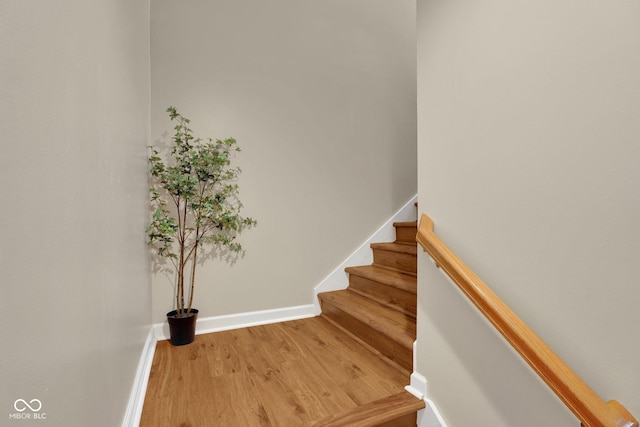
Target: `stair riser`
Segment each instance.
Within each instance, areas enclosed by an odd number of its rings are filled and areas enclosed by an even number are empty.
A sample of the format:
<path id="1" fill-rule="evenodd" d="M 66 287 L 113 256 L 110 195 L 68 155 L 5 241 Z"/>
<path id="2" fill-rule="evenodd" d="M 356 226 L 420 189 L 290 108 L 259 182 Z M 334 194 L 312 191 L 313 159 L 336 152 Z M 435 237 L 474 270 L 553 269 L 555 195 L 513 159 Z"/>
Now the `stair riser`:
<path id="1" fill-rule="evenodd" d="M 414 274 L 417 274 L 417 258 L 415 255 L 390 251 L 381 249 L 374 248 L 373 251 L 374 264 Z"/>
<path id="2" fill-rule="evenodd" d="M 401 243 L 415 243 L 416 241 L 417 230 L 416 227 L 396 227 L 396 242 Z"/>
<path id="3" fill-rule="evenodd" d="M 322 314 L 335 322 L 377 350 L 383 355 L 410 373 L 412 369 L 412 349 L 408 349 L 379 332 L 376 328 L 363 322 L 329 303 L 321 300 Z"/>
<path id="4" fill-rule="evenodd" d="M 390 306 L 415 318 L 416 316 L 416 294 L 401 290 L 391 286 L 386 285 L 376 281 L 353 275 L 350 275 L 349 282 L 349 288 L 354 291 Z"/>

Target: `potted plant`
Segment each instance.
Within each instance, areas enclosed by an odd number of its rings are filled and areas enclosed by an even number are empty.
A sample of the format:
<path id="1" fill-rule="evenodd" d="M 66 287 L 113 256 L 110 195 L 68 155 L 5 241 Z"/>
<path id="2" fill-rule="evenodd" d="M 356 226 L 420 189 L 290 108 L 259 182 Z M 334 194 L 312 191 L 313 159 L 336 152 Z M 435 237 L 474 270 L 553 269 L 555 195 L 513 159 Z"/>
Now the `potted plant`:
<path id="1" fill-rule="evenodd" d="M 231 158 L 234 152 L 240 151 L 234 138 L 219 140 L 195 138 L 189 126 L 190 120 L 181 115 L 173 106 L 167 110 L 171 120 L 177 122 L 171 145 L 164 150 L 164 159 L 158 150 L 152 146 L 149 160 L 151 219 L 146 231 L 150 248 L 157 257 L 156 261 L 171 261 L 175 278 L 175 309 L 167 313 L 172 345 L 184 345 L 193 341 L 198 310 L 192 307 L 196 280 L 196 266 L 206 258 L 227 255 L 229 260 L 243 253 L 243 248 L 236 238 L 241 231 L 257 224 L 254 219 L 239 215 L 242 205 L 238 199 L 238 186 L 235 182 L 240 172 L 240 168 L 231 166 Z"/>

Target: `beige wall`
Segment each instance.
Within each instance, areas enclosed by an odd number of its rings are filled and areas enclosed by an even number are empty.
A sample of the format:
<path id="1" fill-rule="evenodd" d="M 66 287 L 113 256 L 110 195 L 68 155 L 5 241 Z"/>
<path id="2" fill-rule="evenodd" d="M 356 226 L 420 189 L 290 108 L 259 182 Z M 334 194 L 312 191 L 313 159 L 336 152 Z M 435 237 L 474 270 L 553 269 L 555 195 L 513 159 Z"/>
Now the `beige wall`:
<path id="1" fill-rule="evenodd" d="M 592 0 L 517 2 L 505 0 L 457 1 L 418 1 L 418 110 L 419 206 L 434 218 L 437 233 L 605 400 L 616 399 L 640 416 L 640 372 L 638 365 L 640 322 L 639 300 L 640 254 L 640 166 L 640 24 L 640 4 L 636 1 L 603 2 Z M 577 422 L 501 341 L 423 255 L 420 260 L 419 329 L 418 370 L 427 377 L 429 393 L 452 426 L 572 426 Z"/>
<path id="2" fill-rule="evenodd" d="M 246 214 L 258 219 L 258 227 L 243 234 L 242 239 L 248 255 L 231 268 L 218 260 L 200 269 L 196 303 L 203 317 L 308 304 L 312 303 L 312 289 L 416 192 L 415 55 L 415 2 L 411 0 L 329 0 L 281 0 L 273 3 L 256 0 L 191 0 L 179 2 L 160 0 L 152 2 L 151 46 L 152 76 L 152 140 L 158 142 L 172 126 L 164 111 L 171 104 L 190 118 L 197 135 L 211 137 L 235 136 L 242 150 L 236 162 L 244 169 L 239 188 Z M 171 308 L 171 282 L 161 275 L 154 280 L 153 319 L 159 323 Z"/>
<path id="3" fill-rule="evenodd" d="M 121 423 L 144 342 L 150 325 L 150 276 L 143 232 L 147 215 L 146 194 L 146 149 L 149 133 L 149 6 L 147 1 L 111 0 L 0 1 L 0 129 L 2 152 L 0 156 L 0 253 L 2 325 L 0 335 L 3 350 L 0 359 L 0 425 L 93 426 L 114 427 Z M 9 420 L 16 399 L 40 399 L 47 421 Z"/>

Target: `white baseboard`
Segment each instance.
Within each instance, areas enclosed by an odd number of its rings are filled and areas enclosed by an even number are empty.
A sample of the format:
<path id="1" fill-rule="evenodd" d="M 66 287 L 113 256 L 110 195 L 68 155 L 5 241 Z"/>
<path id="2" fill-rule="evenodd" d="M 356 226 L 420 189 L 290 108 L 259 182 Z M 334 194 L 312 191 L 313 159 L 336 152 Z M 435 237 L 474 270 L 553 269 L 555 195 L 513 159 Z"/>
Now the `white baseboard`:
<path id="1" fill-rule="evenodd" d="M 373 256 L 370 248 L 370 244 L 376 242 L 386 242 L 395 240 L 395 230 L 393 226 L 393 222 L 416 221 L 416 216 L 415 203 L 417 200 L 417 195 L 410 200 L 365 241 L 361 245 L 314 288 L 314 299 L 315 315 L 322 313 L 317 296 L 320 293 L 346 289 L 348 286 L 348 274 L 343 270 L 349 266 L 367 265 L 373 263 Z"/>
<path id="2" fill-rule="evenodd" d="M 447 427 L 447 425 L 443 418 L 432 401 L 428 399 L 424 399 L 426 406 L 423 410 L 418 412 L 418 427 Z"/>
<path id="3" fill-rule="evenodd" d="M 404 389 L 416 397 L 420 399 L 425 399 L 426 395 L 426 385 L 427 385 L 425 377 L 420 374 L 416 372 L 412 372 L 410 379 L 410 385 L 406 386 Z"/>
<path id="4" fill-rule="evenodd" d="M 123 422 L 121 427 L 138 427 L 140 422 L 150 372 L 154 356 L 157 341 L 155 335 L 153 327 L 149 330 L 138 365 Z"/>
<path id="5" fill-rule="evenodd" d="M 410 385 L 405 387 L 404 389 L 418 398 L 424 400 L 426 407 L 417 413 L 417 427 L 447 427 L 447 425 L 437 408 L 434 402 L 427 398 L 427 381 L 425 377 L 419 373 L 414 371 L 411 376 L 410 381 Z"/>
<path id="6" fill-rule="evenodd" d="M 234 329 L 268 324 L 312 317 L 314 316 L 314 306 L 311 304 L 305 305 L 235 314 L 200 318 L 198 319 L 196 325 L 196 335 Z M 163 322 L 153 326 L 157 340 L 169 339 L 169 328 L 167 322 Z"/>

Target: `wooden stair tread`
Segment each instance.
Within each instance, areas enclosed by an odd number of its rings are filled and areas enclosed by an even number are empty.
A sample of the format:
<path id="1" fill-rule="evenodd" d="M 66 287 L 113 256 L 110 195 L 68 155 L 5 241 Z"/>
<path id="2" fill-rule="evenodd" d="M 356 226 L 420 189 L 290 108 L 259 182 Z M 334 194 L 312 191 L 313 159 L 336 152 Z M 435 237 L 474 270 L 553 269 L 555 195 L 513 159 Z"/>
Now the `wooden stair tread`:
<path id="1" fill-rule="evenodd" d="M 374 265 L 368 265 L 364 266 L 346 267 L 345 272 L 384 284 L 399 289 L 415 294 L 417 294 L 416 276 L 412 273 L 406 273 Z"/>
<path id="2" fill-rule="evenodd" d="M 417 274 L 417 241 L 412 243 L 404 242 L 382 243 L 373 243 L 370 245 L 373 252 L 373 264 L 393 269 L 401 272 Z"/>
<path id="3" fill-rule="evenodd" d="M 424 401 L 417 398 L 409 393 L 405 391 L 357 407 L 351 410 L 338 414 L 331 415 L 308 424 L 307 427 L 372 427 L 395 420 L 403 416 L 414 413 L 426 407 Z"/>
<path id="4" fill-rule="evenodd" d="M 373 243 L 369 246 L 374 250 L 376 249 L 405 254 L 412 255 L 417 255 L 417 242 L 413 243 L 405 243 L 387 242 L 382 243 Z"/>
<path id="5" fill-rule="evenodd" d="M 415 227 L 417 232 L 418 221 L 400 221 L 398 222 L 394 222 L 393 225 L 395 227 Z"/>
<path id="6" fill-rule="evenodd" d="M 387 307 L 348 289 L 344 290 L 322 293 L 317 296 L 323 301 L 332 305 L 343 312 L 353 317 L 391 339 L 407 349 L 411 350 L 416 336 L 416 330 L 415 319 L 391 308 Z"/>
<path id="7" fill-rule="evenodd" d="M 417 230 L 417 221 L 411 221 L 409 222 L 394 222 L 393 225 L 395 228 L 395 232 L 396 236 L 395 243 L 413 244 L 416 242 Z"/>

